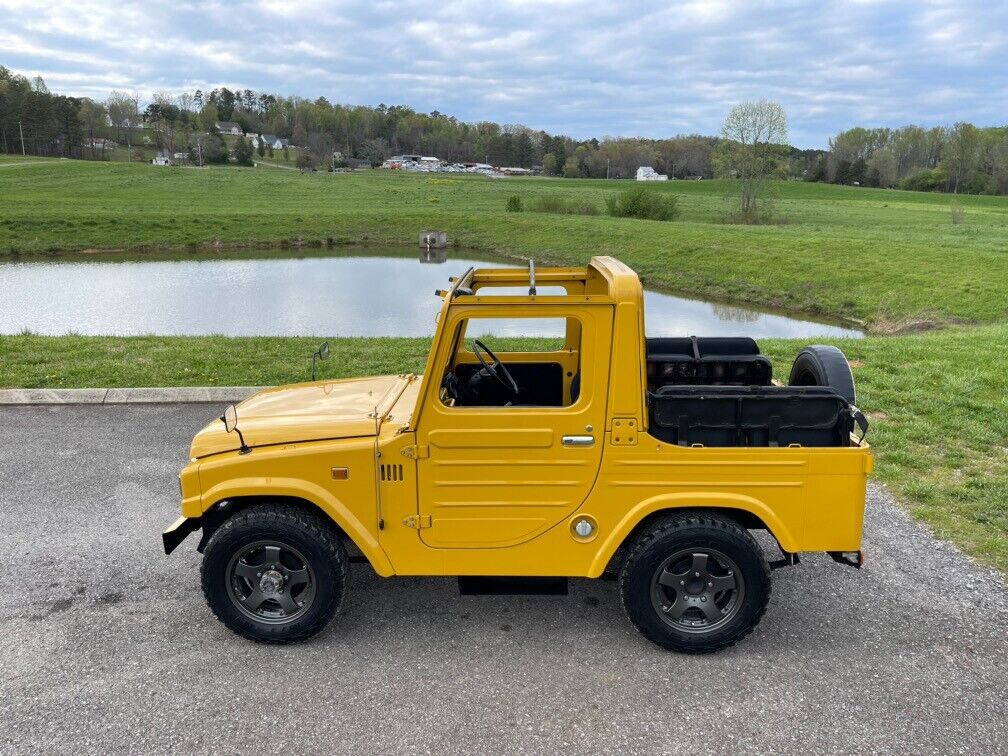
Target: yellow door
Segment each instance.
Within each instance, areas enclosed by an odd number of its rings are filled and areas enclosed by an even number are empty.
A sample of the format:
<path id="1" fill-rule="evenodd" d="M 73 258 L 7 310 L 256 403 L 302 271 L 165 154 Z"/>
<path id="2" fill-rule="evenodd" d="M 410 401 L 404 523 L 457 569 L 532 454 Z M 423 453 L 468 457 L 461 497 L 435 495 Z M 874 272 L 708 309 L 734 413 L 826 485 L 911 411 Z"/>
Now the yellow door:
<path id="1" fill-rule="evenodd" d="M 422 542 L 438 548 L 506 547 L 526 542 L 562 522 L 581 505 L 593 486 L 600 465 L 605 428 L 608 369 L 612 308 L 603 306 L 577 308 L 576 317 L 567 316 L 566 341 L 540 351 L 508 351 L 508 339 L 479 332 L 480 337 L 505 365 L 519 366 L 512 371 L 520 385 L 520 395 L 508 406 L 469 406 L 454 402 L 432 385 L 417 428 L 418 450 L 417 473 Z M 442 382 L 447 371 L 471 377 L 473 355 L 464 312 L 455 315 L 446 332 L 458 334 L 439 361 L 434 377 Z M 509 329 L 514 329 L 515 308 L 505 310 Z M 549 402 L 551 406 L 527 406 L 522 399 Z M 479 311 L 479 323 L 486 324 L 493 316 Z"/>

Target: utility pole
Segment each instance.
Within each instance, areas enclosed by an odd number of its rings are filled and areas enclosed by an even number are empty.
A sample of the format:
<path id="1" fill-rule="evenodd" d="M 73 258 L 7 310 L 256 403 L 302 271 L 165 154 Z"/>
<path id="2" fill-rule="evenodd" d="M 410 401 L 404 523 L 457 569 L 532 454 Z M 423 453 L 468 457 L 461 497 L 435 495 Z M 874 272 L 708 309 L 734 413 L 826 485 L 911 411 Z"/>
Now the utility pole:
<path id="1" fill-rule="evenodd" d="M 26 156 L 24 137 L 23 133 L 23 129 L 21 120 L 19 120 L 19 129 L 22 147 L 22 152 L 23 156 Z"/>
<path id="2" fill-rule="evenodd" d="M 607 157 L 607 159 L 606 180 L 609 180 L 610 176 L 610 158 Z"/>

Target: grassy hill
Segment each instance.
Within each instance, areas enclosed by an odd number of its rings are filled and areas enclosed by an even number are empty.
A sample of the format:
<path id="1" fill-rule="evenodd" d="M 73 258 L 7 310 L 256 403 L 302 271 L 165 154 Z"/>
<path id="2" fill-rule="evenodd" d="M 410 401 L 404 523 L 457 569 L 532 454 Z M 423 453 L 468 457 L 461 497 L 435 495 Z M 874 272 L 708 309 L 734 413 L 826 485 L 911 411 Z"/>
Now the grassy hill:
<path id="1" fill-rule="evenodd" d="M 775 185 L 777 224 L 753 227 L 722 223 L 731 206 L 731 185 L 720 181 L 658 183 L 649 188 L 678 195 L 682 219 L 669 223 L 605 217 L 505 212 L 506 197 L 515 193 L 527 203 L 536 196 L 556 195 L 602 206 L 605 196 L 629 187 L 628 182 L 548 179 L 494 179 L 464 175 L 415 175 L 377 171 L 347 175 L 227 167 L 203 169 L 65 161 L 46 161 L 0 169 L 0 252 L 34 253 L 93 248 L 140 248 L 169 245 L 379 242 L 414 242 L 422 228 L 445 229 L 457 244 L 503 255 L 533 256 L 542 262 L 583 263 L 593 254 L 614 254 L 634 266 L 648 285 L 720 299 L 863 320 L 879 331 L 907 318 L 946 322 L 993 322 L 1008 313 L 1008 197 L 961 197 L 956 200 L 964 215 L 961 224 L 953 224 L 949 196 L 790 182 Z"/>

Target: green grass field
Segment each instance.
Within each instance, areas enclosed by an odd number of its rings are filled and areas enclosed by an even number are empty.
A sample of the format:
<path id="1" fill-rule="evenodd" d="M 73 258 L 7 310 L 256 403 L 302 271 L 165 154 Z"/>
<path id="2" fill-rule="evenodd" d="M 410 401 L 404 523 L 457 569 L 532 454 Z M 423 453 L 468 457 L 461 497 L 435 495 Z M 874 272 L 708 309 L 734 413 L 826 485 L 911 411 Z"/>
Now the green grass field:
<path id="1" fill-rule="evenodd" d="M 966 219 L 954 226 L 948 196 L 791 182 L 776 184 L 778 224 L 754 227 L 721 223 L 730 206 L 728 182 L 668 182 L 653 189 L 678 195 L 683 219 L 669 223 L 617 218 L 505 212 L 506 197 L 515 193 L 527 201 L 547 193 L 602 205 L 605 197 L 628 186 L 628 182 L 546 179 L 491 179 L 464 175 L 416 175 L 378 171 L 336 175 L 279 170 L 223 168 L 194 169 L 70 161 L 47 161 L 0 171 L 0 252 L 36 253 L 89 248 L 145 248 L 168 245 L 376 242 L 414 243 L 421 229 L 445 229 L 457 244 L 503 255 L 536 257 L 540 262 L 582 264 L 593 254 L 614 254 L 633 266 L 648 285 L 705 297 L 861 320 L 880 330 L 907 319 L 972 323 L 1002 321 L 1008 312 L 1008 197 L 960 197 Z"/>
<path id="2" fill-rule="evenodd" d="M 965 220 L 953 225 L 949 196 L 799 183 L 777 184 L 776 224 L 756 227 L 725 224 L 731 186 L 723 182 L 668 182 L 652 189 L 677 195 L 683 218 L 670 223 L 606 217 L 504 212 L 506 197 L 560 195 L 568 202 L 603 204 L 605 196 L 629 186 L 626 182 L 544 179 L 489 180 L 482 177 L 371 172 L 331 175 L 260 168 L 165 169 L 139 165 L 44 160 L 30 166 L 9 155 L 0 159 L 0 253 L 42 254 L 84 249 L 190 247 L 206 252 L 214 245 L 334 244 L 360 242 L 414 243 L 420 229 L 445 229 L 459 245 L 505 256 L 534 256 L 539 263 L 583 264 L 592 254 L 613 254 L 635 267 L 648 285 L 708 298 L 863 320 L 879 334 L 909 321 L 926 320 L 946 327 L 926 333 L 836 342 L 853 361 L 862 406 L 874 423 L 870 437 L 879 459 L 877 472 L 914 514 L 970 553 L 1008 572 L 1008 197 L 959 197 Z M 0 386 L 107 386 L 271 384 L 304 379 L 316 339 L 42 337 L 27 335 L 0 336 Z M 359 375 L 420 369 L 428 345 L 425 339 L 333 339 L 334 359 L 325 365 L 329 375 Z M 769 340 L 760 343 L 783 375 L 801 343 Z"/>

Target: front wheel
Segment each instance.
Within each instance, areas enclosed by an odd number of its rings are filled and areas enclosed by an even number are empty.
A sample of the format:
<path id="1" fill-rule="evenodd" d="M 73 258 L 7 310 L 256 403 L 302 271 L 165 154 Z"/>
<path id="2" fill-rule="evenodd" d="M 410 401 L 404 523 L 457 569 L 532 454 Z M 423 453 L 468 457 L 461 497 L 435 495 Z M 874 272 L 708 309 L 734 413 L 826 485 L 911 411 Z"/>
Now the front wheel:
<path id="1" fill-rule="evenodd" d="M 733 645 L 752 631 L 764 613 L 770 597 L 770 570 L 758 545 L 748 532 L 732 521 L 715 515 L 691 512 L 673 515 L 652 525 L 639 536 L 620 573 L 620 592 L 627 615 L 645 637 L 663 648 L 686 653 L 710 653 Z"/>
<path id="2" fill-rule="evenodd" d="M 295 507 L 277 504 L 268 504 L 244 509 L 220 525 L 205 548 L 202 570 L 202 586 L 207 603 L 217 617 L 234 632 L 255 641 L 269 643 L 291 643 L 311 637 L 323 629 L 340 607 L 347 583 L 348 559 L 344 548 L 333 530 L 318 516 Z"/>

